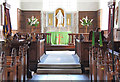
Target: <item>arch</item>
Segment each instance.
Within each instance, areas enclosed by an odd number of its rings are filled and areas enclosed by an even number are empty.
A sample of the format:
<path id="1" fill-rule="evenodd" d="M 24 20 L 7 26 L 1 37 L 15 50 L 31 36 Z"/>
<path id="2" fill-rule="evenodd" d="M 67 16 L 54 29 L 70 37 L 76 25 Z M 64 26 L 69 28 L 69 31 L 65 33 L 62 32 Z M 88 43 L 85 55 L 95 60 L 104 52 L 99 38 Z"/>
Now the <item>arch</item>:
<path id="1" fill-rule="evenodd" d="M 62 8 L 58 8 L 57 10 L 56 8 L 55 15 L 56 16 L 59 11 L 60 9 L 64 18 L 65 14 L 64 16 L 64 10 Z M 57 27 L 58 19 L 55 17 L 55 27 Z M 64 27 L 65 21 L 63 18 L 63 22 L 62 26 Z"/>

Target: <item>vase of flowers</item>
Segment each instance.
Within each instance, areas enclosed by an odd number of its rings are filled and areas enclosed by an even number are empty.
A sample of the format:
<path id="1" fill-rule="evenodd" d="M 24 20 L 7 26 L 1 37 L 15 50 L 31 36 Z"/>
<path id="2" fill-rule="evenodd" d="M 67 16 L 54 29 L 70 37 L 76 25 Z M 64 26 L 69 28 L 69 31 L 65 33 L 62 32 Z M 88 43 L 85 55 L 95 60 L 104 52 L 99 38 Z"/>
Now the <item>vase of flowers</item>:
<path id="1" fill-rule="evenodd" d="M 87 27 L 91 25 L 92 25 L 92 23 L 93 19 L 88 19 L 87 15 L 85 18 L 80 19 L 81 25 L 86 27 L 86 34 L 87 32 Z"/>
<path id="2" fill-rule="evenodd" d="M 37 27 L 39 23 L 38 19 L 33 16 L 30 18 L 28 18 L 28 25 L 32 26 L 33 27 Z M 35 28 L 32 28 L 32 32 L 33 30 Z M 31 30 L 30 31 L 31 33 Z"/>

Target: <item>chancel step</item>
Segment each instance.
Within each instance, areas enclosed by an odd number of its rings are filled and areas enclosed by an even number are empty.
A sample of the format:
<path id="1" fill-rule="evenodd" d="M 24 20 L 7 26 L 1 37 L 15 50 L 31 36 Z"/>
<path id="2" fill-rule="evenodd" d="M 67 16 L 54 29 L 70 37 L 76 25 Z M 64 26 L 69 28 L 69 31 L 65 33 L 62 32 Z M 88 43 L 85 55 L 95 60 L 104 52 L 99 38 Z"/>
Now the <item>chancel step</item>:
<path id="1" fill-rule="evenodd" d="M 78 74 L 82 73 L 81 66 L 80 64 L 43 64 L 39 63 L 38 66 L 37 73 L 40 74 Z"/>
<path id="2" fill-rule="evenodd" d="M 75 50 L 75 46 L 73 45 L 50 45 L 49 47 L 49 44 L 46 48 L 47 51 L 51 51 L 51 50 L 55 51 L 64 50 Z"/>
<path id="3" fill-rule="evenodd" d="M 38 69 L 37 72 L 37 74 L 78 74 L 82 73 L 82 70 L 80 69 Z"/>
<path id="4" fill-rule="evenodd" d="M 40 69 L 44 68 L 42 69 L 49 69 L 47 68 L 52 69 L 81 69 L 81 65 L 79 64 L 38 64 L 38 68 Z"/>

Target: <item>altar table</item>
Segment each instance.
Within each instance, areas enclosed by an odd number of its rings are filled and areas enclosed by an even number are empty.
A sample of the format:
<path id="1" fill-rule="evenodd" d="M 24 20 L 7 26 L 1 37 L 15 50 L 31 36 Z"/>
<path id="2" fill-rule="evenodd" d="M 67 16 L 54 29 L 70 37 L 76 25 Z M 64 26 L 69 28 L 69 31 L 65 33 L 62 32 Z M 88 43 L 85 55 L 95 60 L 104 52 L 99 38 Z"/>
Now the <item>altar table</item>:
<path id="1" fill-rule="evenodd" d="M 69 31 L 67 32 L 48 32 L 46 33 L 51 33 L 51 44 L 54 45 L 67 45 L 69 42 L 69 37 L 68 33 L 73 33 Z M 46 37 L 48 38 L 48 36 Z M 48 39 L 47 40 L 48 43 Z"/>

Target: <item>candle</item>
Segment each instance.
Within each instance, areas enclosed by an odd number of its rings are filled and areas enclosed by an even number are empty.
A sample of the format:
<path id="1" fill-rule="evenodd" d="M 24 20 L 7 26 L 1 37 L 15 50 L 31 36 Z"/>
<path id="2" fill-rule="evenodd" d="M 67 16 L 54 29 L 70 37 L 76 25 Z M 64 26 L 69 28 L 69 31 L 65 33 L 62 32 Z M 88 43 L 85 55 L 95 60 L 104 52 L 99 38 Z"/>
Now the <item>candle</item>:
<path id="1" fill-rule="evenodd" d="M 69 24 L 69 18 L 68 20 L 68 26 Z"/>
<path id="2" fill-rule="evenodd" d="M 51 22 L 49 18 L 49 26 Z"/>

